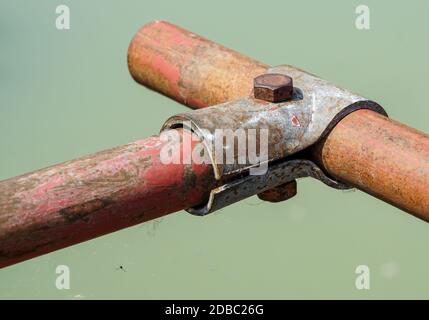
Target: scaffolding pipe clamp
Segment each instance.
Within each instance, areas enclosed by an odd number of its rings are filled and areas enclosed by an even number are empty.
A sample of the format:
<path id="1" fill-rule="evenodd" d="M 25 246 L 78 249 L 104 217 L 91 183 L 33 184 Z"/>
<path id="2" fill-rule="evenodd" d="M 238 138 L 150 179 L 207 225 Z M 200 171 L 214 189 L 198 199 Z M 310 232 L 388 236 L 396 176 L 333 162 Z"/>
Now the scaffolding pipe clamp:
<path id="1" fill-rule="evenodd" d="M 314 177 L 332 188 L 347 189 L 351 187 L 326 175 L 320 167 L 311 160 L 299 157 L 299 152 L 321 140 L 339 121 L 352 112 L 361 109 L 368 109 L 386 115 L 385 111 L 380 105 L 297 68 L 287 64 L 267 69 L 265 75 L 272 75 L 263 81 L 254 81 L 254 97 L 243 98 L 221 104 L 176 115 L 166 121 L 161 131 L 180 127 L 190 130 L 198 136 L 202 142 L 213 167 L 215 180 L 219 181 L 219 186 L 211 190 L 209 199 L 206 203 L 187 209 L 191 214 L 205 215 L 233 203 L 282 185 L 303 177 Z M 249 158 L 245 147 L 240 153 L 240 145 L 249 146 L 262 141 L 263 131 L 266 135 L 267 143 L 266 158 L 260 159 L 256 163 Z M 224 138 L 226 133 L 233 137 L 225 142 Z M 282 85 L 283 78 L 288 82 Z M 262 88 L 264 92 L 255 93 Z M 221 148 L 215 148 L 220 142 Z"/>

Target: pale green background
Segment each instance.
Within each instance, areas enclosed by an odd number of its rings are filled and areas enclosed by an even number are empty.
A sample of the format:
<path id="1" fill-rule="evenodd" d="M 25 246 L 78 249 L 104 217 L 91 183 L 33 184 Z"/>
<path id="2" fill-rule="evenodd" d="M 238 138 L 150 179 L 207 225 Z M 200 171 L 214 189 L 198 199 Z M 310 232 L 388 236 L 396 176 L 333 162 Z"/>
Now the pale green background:
<path id="1" fill-rule="evenodd" d="M 66 160 L 148 136 L 157 132 L 167 117 L 184 110 L 182 106 L 135 83 L 129 75 L 126 63 L 126 52 L 129 41 L 140 26 L 154 19 L 168 20 L 269 64 L 293 64 L 382 103 L 392 117 L 421 130 L 429 132 L 427 100 L 429 1 L 364 1 L 371 9 L 371 30 L 359 32 L 354 26 L 356 7 L 360 1 L 114 1 L 32 1 L 0 0 L 0 180 Z M 271 204 L 252 198 L 204 218 L 195 217 L 181 212 L 0 270 L 0 298 L 9 298 L 360 298 L 429 298 L 429 225 L 361 192 L 344 192 L 333 190 L 314 180 L 307 179 L 299 182 L 299 195 L 286 203 Z M 55 27 L 55 7 L 63 2 L 71 8 L 71 31 L 58 31 Z M 356 291 L 354 269 L 359 264 L 369 265 L 371 272 L 371 290 Z M 58 291 L 55 286 L 55 266 L 65 264 L 71 268 L 71 290 Z M 127 272 L 118 269 L 121 264 Z"/>

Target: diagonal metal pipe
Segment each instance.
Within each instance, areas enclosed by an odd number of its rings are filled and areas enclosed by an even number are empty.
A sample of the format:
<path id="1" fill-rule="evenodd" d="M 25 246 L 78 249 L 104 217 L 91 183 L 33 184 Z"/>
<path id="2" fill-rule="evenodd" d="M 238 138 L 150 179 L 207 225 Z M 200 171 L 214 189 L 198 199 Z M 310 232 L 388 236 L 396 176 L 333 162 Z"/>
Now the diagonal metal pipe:
<path id="1" fill-rule="evenodd" d="M 154 136 L 59 164 L 0 182 L 0 268 L 13 264 L 143 222 L 196 205 L 206 200 L 215 182 L 211 165 L 201 164 L 163 164 L 160 159 L 160 150 L 170 142 L 160 140 L 160 136 Z M 182 138 L 177 143 L 169 145 L 169 149 L 181 157 L 191 152 L 191 148 L 198 142 L 189 131 L 179 130 Z M 190 140 L 191 144 L 183 143 Z"/>

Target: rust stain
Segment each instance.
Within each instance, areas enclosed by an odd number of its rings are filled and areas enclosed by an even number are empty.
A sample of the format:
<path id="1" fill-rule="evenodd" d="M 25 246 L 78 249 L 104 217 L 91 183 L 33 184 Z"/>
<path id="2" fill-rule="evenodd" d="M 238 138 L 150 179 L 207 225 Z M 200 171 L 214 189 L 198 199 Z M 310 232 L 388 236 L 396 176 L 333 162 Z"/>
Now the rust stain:
<path id="1" fill-rule="evenodd" d="M 69 222 L 74 222 L 80 220 L 88 221 L 88 215 L 89 215 L 98 211 L 104 208 L 113 202 L 107 199 L 95 199 L 90 201 L 62 209 L 58 213 L 63 217 Z"/>
<path id="2" fill-rule="evenodd" d="M 273 102 L 279 102 L 287 100 L 291 98 L 293 93 L 293 81 L 291 77 L 281 74 L 270 73 L 266 73 L 256 77 L 254 80 L 254 97 L 261 100 Z"/>
<path id="3" fill-rule="evenodd" d="M 197 182 L 198 178 L 194 171 L 193 171 L 191 166 L 186 166 L 184 172 L 183 176 L 184 186 L 184 190 L 187 194 L 188 191 L 197 187 Z"/>
<path id="4" fill-rule="evenodd" d="M 278 202 L 285 201 L 293 197 L 297 194 L 297 185 L 296 180 L 293 180 L 293 181 L 283 184 L 274 188 L 270 189 L 258 194 L 258 198 L 265 201 L 272 202 Z"/>

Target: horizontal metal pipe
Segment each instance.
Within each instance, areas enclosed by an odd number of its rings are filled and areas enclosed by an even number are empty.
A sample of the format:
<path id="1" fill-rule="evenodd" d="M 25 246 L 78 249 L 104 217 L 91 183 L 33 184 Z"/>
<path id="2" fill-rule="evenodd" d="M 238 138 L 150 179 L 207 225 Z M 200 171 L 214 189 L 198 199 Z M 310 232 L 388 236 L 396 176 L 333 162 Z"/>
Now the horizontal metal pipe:
<path id="1" fill-rule="evenodd" d="M 354 112 L 341 121 L 329 135 L 327 141 L 319 143 L 315 157 L 329 174 L 337 178 L 419 217 L 428 220 L 429 174 L 429 136 L 370 111 L 363 110 Z M 255 75 L 264 73 L 269 66 L 248 58 L 167 22 L 157 21 L 145 26 L 138 31 L 129 48 L 128 55 L 130 72 L 137 81 L 169 96 L 193 108 L 199 108 L 235 99 L 252 92 L 251 88 Z"/>
<path id="2" fill-rule="evenodd" d="M 124 228 L 202 203 L 206 200 L 214 182 L 212 165 L 199 164 L 186 165 L 180 164 L 163 164 L 160 159 L 160 152 L 167 142 L 162 142 L 157 135 L 148 138 L 83 157 L 0 182 L 0 268 Z M 169 149 L 182 155 L 191 153 L 190 145 L 184 141 L 193 141 L 192 146 L 196 143 L 188 130 L 180 131 L 183 139 L 175 145 L 169 143 Z"/>

